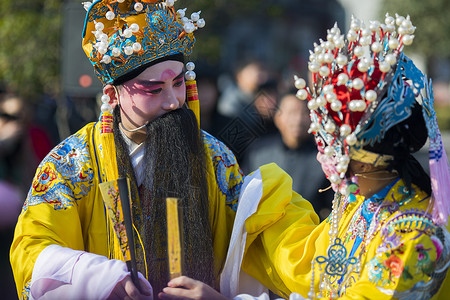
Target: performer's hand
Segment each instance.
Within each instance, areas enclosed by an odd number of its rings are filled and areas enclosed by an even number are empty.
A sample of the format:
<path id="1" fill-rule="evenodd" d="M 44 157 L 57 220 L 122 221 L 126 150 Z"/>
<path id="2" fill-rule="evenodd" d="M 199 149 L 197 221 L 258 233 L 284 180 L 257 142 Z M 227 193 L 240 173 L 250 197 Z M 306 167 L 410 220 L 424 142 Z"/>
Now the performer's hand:
<path id="1" fill-rule="evenodd" d="M 107 299 L 114 299 L 137 300 L 153 300 L 153 293 L 152 288 L 150 284 L 141 273 L 138 273 L 140 284 L 141 290 L 138 289 L 134 284 L 130 276 L 125 277 L 123 280 L 118 283 L 111 294 Z"/>
<path id="2" fill-rule="evenodd" d="M 185 276 L 181 276 L 172 280 L 168 283 L 168 287 L 164 288 L 162 292 L 157 296 L 161 299 L 176 299 L 215 300 L 225 300 L 229 299 L 225 297 L 211 287 L 204 283 L 190 278 Z"/>

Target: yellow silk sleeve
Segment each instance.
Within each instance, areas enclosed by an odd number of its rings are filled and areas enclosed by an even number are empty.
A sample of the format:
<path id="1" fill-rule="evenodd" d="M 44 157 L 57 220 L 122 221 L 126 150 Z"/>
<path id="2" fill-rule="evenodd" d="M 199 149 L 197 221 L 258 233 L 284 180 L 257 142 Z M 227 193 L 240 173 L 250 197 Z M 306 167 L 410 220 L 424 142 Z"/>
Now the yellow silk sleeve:
<path id="1" fill-rule="evenodd" d="M 50 245 L 55 244 L 76 250 L 87 251 L 106 256 L 108 255 L 107 247 L 106 224 L 103 203 L 99 190 L 97 189 L 98 183 L 97 169 L 91 158 L 95 156 L 91 142 L 92 124 L 87 126 L 74 135 L 69 137 L 51 151 L 39 166 L 16 226 L 14 237 L 10 253 L 10 259 L 18 293 L 21 298 L 28 298 L 29 286 L 28 286 L 36 260 L 42 250 Z"/>
<path id="2" fill-rule="evenodd" d="M 310 238 L 313 231 L 318 226 L 319 220 L 310 203 L 292 190 L 292 179 L 274 163 L 260 167 L 263 185 L 263 194 L 256 213 L 251 216 L 246 220 L 247 242 L 242 264 L 242 269 L 273 291 L 281 296 L 289 298 L 293 285 L 298 286 L 297 282 L 304 274 L 309 272 L 310 263 L 313 258 L 314 251 L 309 251 L 310 247 L 314 248 Z M 302 265 L 307 265 L 306 269 L 302 271 Z"/>

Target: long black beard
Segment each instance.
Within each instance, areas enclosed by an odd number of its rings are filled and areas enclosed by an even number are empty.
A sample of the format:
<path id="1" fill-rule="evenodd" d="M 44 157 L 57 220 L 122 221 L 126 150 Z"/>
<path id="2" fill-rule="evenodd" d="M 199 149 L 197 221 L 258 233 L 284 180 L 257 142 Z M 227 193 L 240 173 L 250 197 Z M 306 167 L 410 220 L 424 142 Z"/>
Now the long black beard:
<path id="1" fill-rule="evenodd" d="M 183 229 L 181 233 L 183 240 L 183 274 L 215 287 L 213 246 L 209 213 L 209 205 L 207 184 L 206 153 L 199 131 L 195 114 L 187 108 L 182 108 L 166 114 L 150 123 L 147 127 L 144 163 L 145 167 L 144 178 L 140 192 L 142 215 L 143 242 L 146 255 L 148 278 L 152 286 L 155 297 L 167 284 L 169 278 L 167 254 L 166 209 L 165 202 L 167 197 L 175 197 L 181 199 L 179 204 L 183 210 Z M 133 173 L 129 157 L 123 157 L 117 150 L 118 162 L 124 162 L 125 169 L 119 168 L 119 174 L 124 173 L 132 179 Z M 116 141 L 116 146 L 123 147 L 123 141 Z M 116 138 L 122 139 L 120 132 L 114 132 Z M 115 131 L 119 131 L 116 121 Z M 116 112 L 116 119 L 120 115 Z"/>

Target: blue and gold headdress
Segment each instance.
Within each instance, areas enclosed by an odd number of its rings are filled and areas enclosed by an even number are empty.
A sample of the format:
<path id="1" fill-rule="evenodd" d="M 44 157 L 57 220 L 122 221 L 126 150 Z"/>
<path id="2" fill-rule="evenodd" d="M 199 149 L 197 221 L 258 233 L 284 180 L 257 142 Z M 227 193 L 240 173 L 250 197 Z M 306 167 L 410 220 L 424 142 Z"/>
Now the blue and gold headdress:
<path id="1" fill-rule="evenodd" d="M 189 55 L 193 47 L 195 40 L 193 33 L 197 28 L 205 26 L 205 21 L 199 17 L 199 13 L 193 13 L 190 19 L 185 16 L 185 9 L 181 9 L 176 12 L 173 6 L 174 0 L 163 1 L 159 0 L 99 0 L 97 1 L 83 3 L 88 12 L 86 18 L 83 33 L 83 48 L 94 68 L 97 75 L 103 84 L 111 84 L 118 78 L 140 67 L 167 56 L 178 54 Z"/>
<path id="2" fill-rule="evenodd" d="M 433 107 L 433 99 L 431 82 L 403 52 L 403 47 L 413 42 L 415 28 L 408 17 L 397 16 L 392 18 L 387 13 L 384 24 L 372 20 L 368 26 L 356 18 L 352 18 L 351 28 L 345 37 L 336 26 L 328 31 L 327 40 L 314 45 L 314 52 L 311 51 L 309 67 L 313 81 L 311 87 L 306 87 L 306 81 L 295 76 L 295 84 L 298 89 L 297 97 L 302 100 L 307 100 L 312 122 L 309 131 L 315 135 L 319 151 L 318 158 L 335 191 L 345 195 L 355 192 L 346 177 L 346 172 L 351 158 L 378 166 L 387 166 L 394 156 L 376 154 L 363 149 L 364 146 L 371 146 L 382 141 L 387 131 L 394 126 L 408 119 L 412 113 L 412 109 L 417 103 L 421 105 L 430 141 L 430 175 L 434 202 L 433 219 L 440 224 L 445 223 L 450 212 L 450 207 L 445 198 L 445 193 L 450 192 L 450 177 L 447 158 L 443 146 Z"/>

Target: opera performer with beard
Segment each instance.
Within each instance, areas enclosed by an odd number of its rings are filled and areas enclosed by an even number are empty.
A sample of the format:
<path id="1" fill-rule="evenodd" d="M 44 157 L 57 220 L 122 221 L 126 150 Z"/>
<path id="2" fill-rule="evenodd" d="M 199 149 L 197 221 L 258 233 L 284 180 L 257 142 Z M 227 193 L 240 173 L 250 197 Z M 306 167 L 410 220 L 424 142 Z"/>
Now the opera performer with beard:
<path id="1" fill-rule="evenodd" d="M 64 140 L 47 155 L 38 168 L 18 221 L 11 250 L 11 262 L 19 298 L 50 299 L 151 299 L 168 284 L 168 275 L 165 205 L 165 197 L 178 197 L 183 208 L 184 270 L 186 275 L 219 289 L 219 274 L 225 261 L 243 176 L 233 154 L 219 141 L 207 133 L 199 130 L 198 105 L 192 64 L 187 64 L 185 75 L 184 58 L 190 53 L 194 43 L 193 30 L 204 26 L 204 21 L 194 12 L 189 19 L 185 17 L 185 10 L 174 11 L 173 1 L 121 1 L 99 0 L 84 3 L 87 13 L 83 35 L 83 48 L 103 85 L 102 114 L 98 122 L 88 124 Z M 99 187 L 101 183 L 116 180 L 121 177 L 129 177 L 133 221 L 135 228 L 135 252 L 141 290 L 132 283 L 111 219 L 106 210 Z"/>

